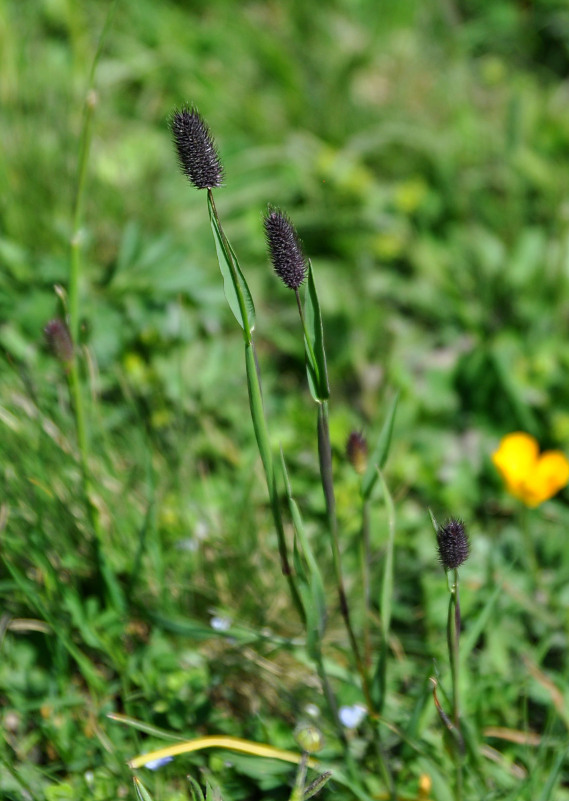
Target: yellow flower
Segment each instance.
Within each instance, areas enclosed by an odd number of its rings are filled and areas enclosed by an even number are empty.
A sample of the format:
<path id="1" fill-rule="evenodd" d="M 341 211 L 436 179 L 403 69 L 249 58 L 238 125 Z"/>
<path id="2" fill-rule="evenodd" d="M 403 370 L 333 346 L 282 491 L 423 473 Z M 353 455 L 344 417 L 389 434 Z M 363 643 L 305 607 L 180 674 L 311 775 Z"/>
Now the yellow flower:
<path id="1" fill-rule="evenodd" d="M 540 454 L 538 443 L 531 435 L 521 432 L 514 432 L 503 437 L 498 448 L 492 455 L 493 462 L 505 481 L 508 491 L 529 507 L 535 507 L 551 497 L 569 483 L 569 461 L 561 451 L 546 451 Z"/>

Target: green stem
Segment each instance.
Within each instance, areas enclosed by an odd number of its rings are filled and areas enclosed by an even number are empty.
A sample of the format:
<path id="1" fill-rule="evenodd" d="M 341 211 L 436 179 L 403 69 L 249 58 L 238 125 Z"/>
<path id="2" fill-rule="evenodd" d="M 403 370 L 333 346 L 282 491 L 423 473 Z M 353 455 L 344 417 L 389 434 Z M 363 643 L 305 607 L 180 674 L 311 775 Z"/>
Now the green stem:
<path id="1" fill-rule="evenodd" d="M 300 296 L 298 289 L 295 289 L 295 295 L 300 318 L 303 330 L 305 345 L 309 353 L 311 364 L 317 364 L 316 358 L 306 324 L 304 313 Z"/>
<path id="2" fill-rule="evenodd" d="M 540 584 L 540 577 L 539 562 L 537 557 L 535 545 L 530 526 L 530 509 L 524 506 L 522 510 L 522 534 L 523 538 L 526 563 L 533 580 L 535 588 Z"/>
<path id="3" fill-rule="evenodd" d="M 371 561 L 370 528 L 370 504 L 369 500 L 362 498 L 362 527 L 360 543 L 360 554 L 362 585 L 362 590 L 364 606 L 363 632 L 364 650 L 364 657 L 366 668 L 369 669 L 371 662 L 370 621 L 371 599 L 370 567 Z"/>
<path id="4" fill-rule="evenodd" d="M 303 752 L 298 768 L 294 787 L 290 797 L 290 801 L 302 801 L 304 794 L 306 779 L 308 756 L 307 752 Z"/>
<path id="5" fill-rule="evenodd" d="M 225 248 L 227 258 L 229 263 L 238 300 L 240 312 L 243 322 L 243 333 L 245 344 L 252 344 L 252 337 L 247 308 L 240 285 L 237 268 L 234 261 L 229 243 L 221 223 L 214 199 L 212 188 L 207 188 L 208 195 L 212 210 L 214 216 Z"/>
<path id="6" fill-rule="evenodd" d="M 262 462 L 269 496 L 271 511 L 276 531 L 282 572 L 287 581 L 292 600 L 302 621 L 305 622 L 305 615 L 295 576 L 289 562 L 283 522 L 279 499 L 277 482 L 263 402 L 259 371 L 249 321 L 247 308 L 240 285 L 237 268 L 233 259 L 232 252 L 217 211 L 212 190 L 208 189 L 209 203 L 226 252 L 227 258 L 232 274 L 243 324 L 246 372 L 250 409 L 255 436 Z"/>
<path id="7" fill-rule="evenodd" d="M 352 625 L 341 566 L 341 558 L 338 535 L 332 467 L 332 457 L 329 430 L 328 413 L 328 402 L 323 402 L 318 405 L 318 447 L 321 479 L 325 498 L 328 524 L 332 551 L 333 565 L 341 612 L 349 638 L 351 648 L 362 683 L 362 688 L 370 714 L 374 714 L 374 707 L 371 696 L 368 678 Z"/>
<path id="8" fill-rule="evenodd" d="M 458 569 L 455 568 L 453 574 L 453 583 L 451 587 L 447 623 L 447 641 L 451 671 L 452 689 L 453 721 L 455 737 L 453 747 L 453 752 L 455 764 L 455 801 L 462 801 L 463 795 L 463 758 L 464 744 L 460 727 L 459 654 L 459 646 L 461 623 L 459 592 L 459 578 Z"/>
<path id="9" fill-rule="evenodd" d="M 293 602 L 302 621 L 305 622 L 305 616 L 299 592 L 296 583 L 296 579 L 289 562 L 281 510 L 279 501 L 277 484 L 265 415 L 262 400 L 261 390 L 252 341 L 245 344 L 245 356 L 247 381 L 251 414 L 257 443 L 263 465 L 269 496 L 272 515 L 276 531 L 282 572 L 287 581 Z"/>
<path id="10" fill-rule="evenodd" d="M 374 708 L 372 701 L 367 674 L 352 626 L 341 566 L 341 558 L 338 537 L 335 497 L 333 481 L 331 444 L 330 442 L 327 401 L 323 400 L 318 405 L 318 446 L 321 480 L 325 499 L 328 524 L 331 540 L 333 563 L 341 613 L 347 630 L 351 648 L 362 683 L 362 689 L 371 715 Z M 295 294 L 306 346 L 312 364 L 316 364 L 316 360 L 307 328 L 299 292 L 296 288 Z"/>

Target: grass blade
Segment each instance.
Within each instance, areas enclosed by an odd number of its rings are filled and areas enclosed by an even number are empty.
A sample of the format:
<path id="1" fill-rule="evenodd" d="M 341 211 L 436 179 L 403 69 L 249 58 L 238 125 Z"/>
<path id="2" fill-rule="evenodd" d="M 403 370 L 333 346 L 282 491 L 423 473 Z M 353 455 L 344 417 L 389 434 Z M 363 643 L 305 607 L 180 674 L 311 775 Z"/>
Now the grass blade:
<path id="1" fill-rule="evenodd" d="M 137 756 L 128 762 L 130 768 L 137 769 L 152 761 L 210 748 L 220 748 L 261 757 L 275 759 L 296 764 L 302 759 L 300 754 L 276 748 L 265 744 L 261 744 L 230 736 L 209 736 L 195 739 L 169 746 Z M 318 766 L 316 761 L 311 759 L 308 764 L 314 767 Z"/>
<path id="2" fill-rule="evenodd" d="M 326 401 L 330 394 L 328 380 L 322 321 L 320 307 L 311 263 L 309 261 L 305 294 L 304 315 L 305 350 L 306 354 L 307 374 L 310 391 L 315 401 L 320 402 Z"/>
<path id="3" fill-rule="evenodd" d="M 229 306 L 241 328 L 245 331 L 248 341 L 255 324 L 255 310 L 253 300 L 235 254 L 220 226 L 211 192 L 208 192 L 208 209 L 220 270 L 223 278 L 224 292 Z"/>
<path id="4" fill-rule="evenodd" d="M 154 801 L 144 786 L 137 777 L 133 777 L 133 780 L 137 797 L 141 801 Z"/>
<path id="5" fill-rule="evenodd" d="M 183 741 L 182 737 L 175 735 L 170 732 L 155 726 L 119 713 L 108 713 L 106 717 L 112 720 L 131 727 L 155 737 L 160 738 L 178 741 Z"/>
<path id="6" fill-rule="evenodd" d="M 365 499 L 369 498 L 379 477 L 378 468 L 380 472 L 384 468 L 389 452 L 392 436 L 393 428 L 399 396 L 398 391 L 393 398 L 388 408 L 385 420 L 381 430 L 375 447 L 371 455 L 367 469 L 362 480 L 362 494 Z"/>
<path id="7" fill-rule="evenodd" d="M 381 483 L 388 519 L 388 539 L 385 557 L 380 602 L 380 613 L 382 633 L 382 640 L 380 654 L 377 667 L 372 686 L 372 696 L 377 702 L 377 711 L 381 714 L 384 705 L 386 686 L 387 657 L 389 646 L 389 638 L 392 606 L 394 559 L 395 522 L 395 511 L 392 498 L 381 471 L 377 469 L 378 476 Z"/>

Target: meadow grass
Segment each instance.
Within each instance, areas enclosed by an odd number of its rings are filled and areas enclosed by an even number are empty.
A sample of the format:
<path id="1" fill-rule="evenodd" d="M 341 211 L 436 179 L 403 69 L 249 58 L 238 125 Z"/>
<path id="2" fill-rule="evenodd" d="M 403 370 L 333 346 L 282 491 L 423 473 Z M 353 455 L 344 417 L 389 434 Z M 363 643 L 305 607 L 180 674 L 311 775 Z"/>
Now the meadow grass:
<path id="1" fill-rule="evenodd" d="M 546 446 L 566 449 L 569 432 L 567 367 L 569 126 L 565 109 L 568 41 L 564 3 L 397 3 L 266 4 L 117 2 L 113 3 L 0 3 L 1 197 L 0 541 L 0 798 L 196 798 L 208 782 L 208 798 L 301 798 L 313 790 L 343 798 L 569 799 L 567 684 L 569 550 L 565 542 L 569 513 L 564 493 L 531 511 L 506 493 L 490 459 L 502 434 L 524 429 Z M 178 176 L 167 121 L 173 108 L 195 102 L 214 133 L 225 169 L 225 185 L 214 192 L 218 215 L 256 305 L 255 348 L 262 387 L 265 465 L 258 452 L 260 417 L 252 426 L 242 334 L 224 298 L 205 198 Z M 267 260 L 262 219 L 269 202 L 288 211 L 311 261 L 323 325 L 330 396 L 329 414 L 311 395 L 305 371 L 306 345 L 294 295 L 279 284 Z M 441 521 L 452 515 L 466 520 L 472 554 L 460 571 L 461 644 L 449 661 L 446 632 L 453 601 L 438 557 L 428 509 Z M 219 746 L 192 750 L 156 771 L 139 768 L 135 787 L 127 760 L 165 745 L 213 737 Z M 72 369 L 53 358 L 42 338 L 45 323 L 66 313 L 75 344 Z M 350 432 L 363 430 L 369 444 L 370 473 L 355 473 L 344 451 Z M 324 746 L 309 758 L 299 725 L 322 732 Z M 282 570 L 282 544 L 287 545 L 303 613 Z M 460 691 L 460 748 L 450 725 Z M 349 602 L 351 639 L 338 597 L 339 585 Z M 229 737 L 247 743 L 242 751 L 219 748 Z M 259 374 L 249 350 L 249 392 Z M 309 783 L 330 769 L 324 789 Z M 270 760 L 249 744 L 274 749 Z M 277 755 L 296 754 L 301 768 Z"/>

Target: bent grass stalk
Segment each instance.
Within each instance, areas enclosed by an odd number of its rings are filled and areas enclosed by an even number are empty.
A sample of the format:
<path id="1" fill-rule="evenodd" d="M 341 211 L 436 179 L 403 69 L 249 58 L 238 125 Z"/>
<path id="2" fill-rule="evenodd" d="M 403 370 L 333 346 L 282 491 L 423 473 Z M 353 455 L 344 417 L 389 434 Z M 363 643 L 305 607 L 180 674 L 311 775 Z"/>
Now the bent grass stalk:
<path id="1" fill-rule="evenodd" d="M 121 589 L 106 558 L 103 545 L 103 535 L 98 510 L 93 500 L 93 488 L 89 464 L 89 440 L 77 353 L 79 339 L 80 297 L 79 287 L 81 275 L 81 227 L 88 161 L 89 157 L 96 96 L 93 88 L 96 71 L 104 43 L 116 5 L 116 0 L 110 5 L 100 37 L 90 71 L 85 102 L 82 127 L 80 137 L 76 187 L 72 223 L 72 234 L 70 243 L 69 304 L 68 312 L 69 329 L 73 346 L 73 354 L 69 364 L 68 383 L 75 419 L 76 432 L 83 489 L 88 515 L 94 534 L 94 549 L 97 566 L 109 598 L 116 609 L 124 609 L 125 604 Z"/>

